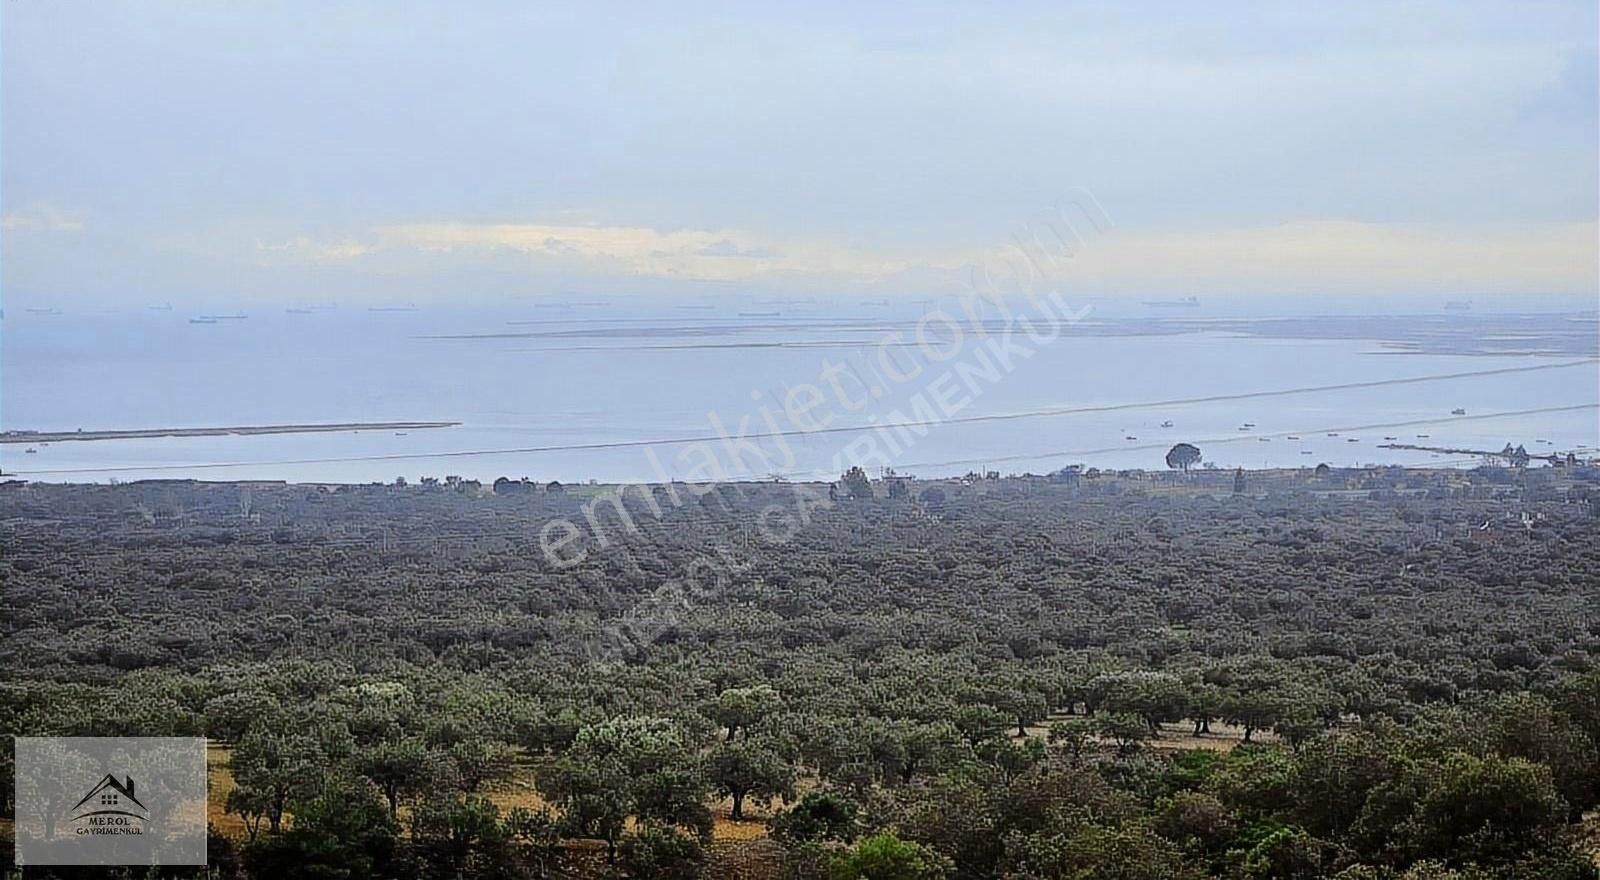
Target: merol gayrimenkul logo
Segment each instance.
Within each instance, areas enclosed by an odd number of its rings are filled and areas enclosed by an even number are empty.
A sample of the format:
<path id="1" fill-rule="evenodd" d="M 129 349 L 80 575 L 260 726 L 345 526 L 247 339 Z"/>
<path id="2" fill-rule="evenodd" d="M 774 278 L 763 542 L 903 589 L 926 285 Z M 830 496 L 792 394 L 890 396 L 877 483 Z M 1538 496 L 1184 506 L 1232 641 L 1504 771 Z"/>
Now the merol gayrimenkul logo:
<path id="1" fill-rule="evenodd" d="M 75 825 L 75 834 L 88 836 L 109 835 L 142 835 L 150 812 L 135 795 L 135 783 L 132 777 L 126 777 L 120 782 L 112 774 L 106 774 L 68 813 L 68 822 Z"/>

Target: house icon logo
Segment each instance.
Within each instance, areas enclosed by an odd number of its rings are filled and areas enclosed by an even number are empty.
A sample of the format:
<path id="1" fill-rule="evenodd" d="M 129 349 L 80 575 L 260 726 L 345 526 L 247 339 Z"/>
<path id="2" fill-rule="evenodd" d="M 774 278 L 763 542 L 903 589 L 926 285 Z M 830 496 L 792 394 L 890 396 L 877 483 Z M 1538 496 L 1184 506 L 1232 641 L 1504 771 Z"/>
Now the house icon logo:
<path id="1" fill-rule="evenodd" d="M 41 737 L 11 736 L 14 750 L 14 823 L 10 823 L 16 864 L 34 866 L 204 866 L 207 861 L 207 794 L 206 740 L 201 737 Z M 70 876 L 98 876 L 91 872 L 70 871 Z"/>
<path id="2" fill-rule="evenodd" d="M 68 822 L 75 825 L 75 833 L 79 835 L 136 835 L 144 833 L 144 824 L 149 820 L 149 809 L 135 796 L 135 782 L 131 776 L 125 776 L 121 782 L 113 775 L 107 773 L 68 813 Z"/>

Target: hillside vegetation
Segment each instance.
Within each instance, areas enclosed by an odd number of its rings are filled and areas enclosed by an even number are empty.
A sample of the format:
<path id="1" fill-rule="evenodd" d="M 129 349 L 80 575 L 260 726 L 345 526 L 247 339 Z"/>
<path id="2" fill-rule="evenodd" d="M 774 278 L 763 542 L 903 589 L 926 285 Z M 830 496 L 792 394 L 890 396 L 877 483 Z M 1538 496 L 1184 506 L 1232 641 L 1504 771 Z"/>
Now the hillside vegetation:
<path id="1" fill-rule="evenodd" d="M 1595 878 L 1582 818 L 1600 803 L 1600 482 L 1589 468 L 1532 470 L 1116 474 L 969 480 L 629 489 L 615 505 L 604 488 L 450 482 L 360 487 L 164 482 L 106 486 L 0 485 L 0 732 L 23 735 L 204 735 L 214 740 L 212 877 L 267 877 L 1254 878 Z M 541 549 L 541 533 L 563 520 L 583 535 L 558 559 Z M 11 816 L 9 755 L 0 781 Z"/>

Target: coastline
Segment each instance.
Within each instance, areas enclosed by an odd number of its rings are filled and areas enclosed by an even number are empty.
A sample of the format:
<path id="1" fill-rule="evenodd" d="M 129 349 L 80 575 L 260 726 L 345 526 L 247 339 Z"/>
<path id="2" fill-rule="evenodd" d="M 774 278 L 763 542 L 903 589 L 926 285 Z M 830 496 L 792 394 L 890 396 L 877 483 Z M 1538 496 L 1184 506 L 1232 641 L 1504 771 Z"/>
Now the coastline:
<path id="1" fill-rule="evenodd" d="M 131 429 L 61 432 L 26 432 L 10 431 L 0 434 L 0 442 L 9 444 L 181 437 L 315 433 L 370 430 L 419 430 L 459 426 L 459 421 L 427 421 L 423 422 L 356 422 L 177 428 Z"/>

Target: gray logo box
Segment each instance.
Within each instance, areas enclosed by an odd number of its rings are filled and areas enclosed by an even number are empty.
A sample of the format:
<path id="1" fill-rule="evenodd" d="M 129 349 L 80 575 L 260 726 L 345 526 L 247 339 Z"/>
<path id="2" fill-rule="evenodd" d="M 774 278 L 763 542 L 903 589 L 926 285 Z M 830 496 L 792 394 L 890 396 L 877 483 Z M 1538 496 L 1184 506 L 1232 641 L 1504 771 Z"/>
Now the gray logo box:
<path id="1" fill-rule="evenodd" d="M 15 737 L 15 856 L 17 865 L 206 865 L 207 821 L 206 741 L 202 738 L 150 737 Z"/>

